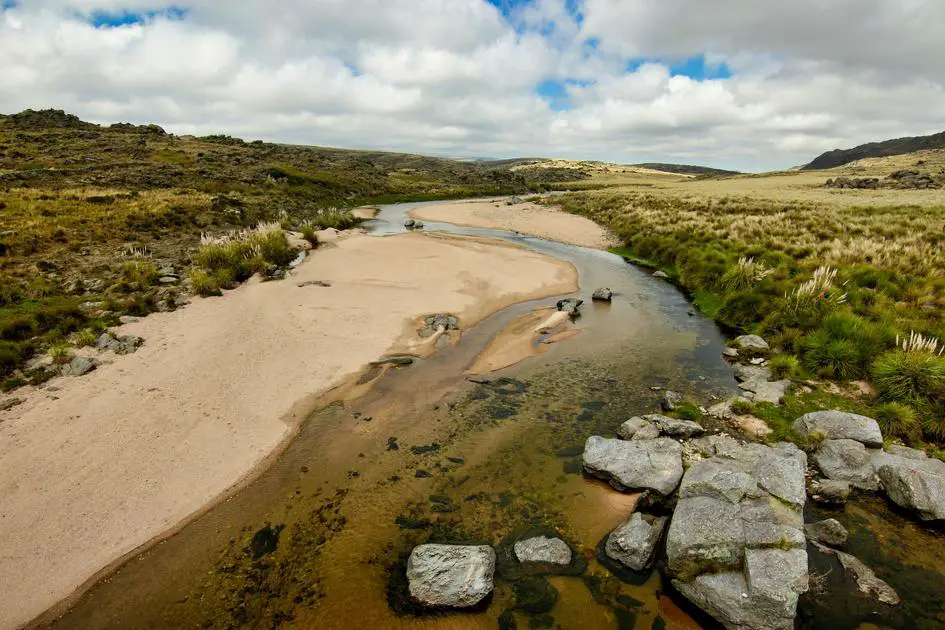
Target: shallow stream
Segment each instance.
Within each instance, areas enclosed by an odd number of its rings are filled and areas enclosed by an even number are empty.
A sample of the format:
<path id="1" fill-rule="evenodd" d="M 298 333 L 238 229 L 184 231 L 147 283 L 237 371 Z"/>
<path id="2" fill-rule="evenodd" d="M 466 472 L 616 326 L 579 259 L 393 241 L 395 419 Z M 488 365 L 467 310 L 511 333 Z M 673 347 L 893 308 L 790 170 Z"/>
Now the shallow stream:
<path id="1" fill-rule="evenodd" d="M 510 307 L 464 332 L 460 342 L 403 368 L 366 371 L 358 394 L 314 413 L 276 462 L 249 485 L 187 526 L 183 531 L 126 564 L 96 586 L 53 626 L 65 628 L 406 628 L 701 628 L 714 626 L 664 587 L 658 570 L 646 575 L 616 574 L 598 560 L 597 547 L 608 532 L 629 515 L 635 500 L 581 474 L 583 442 L 592 434 L 610 435 L 630 415 L 655 411 L 664 387 L 706 403 L 736 390 L 732 370 L 721 358 L 725 339 L 712 322 L 698 315 L 675 288 L 605 252 L 508 233 L 427 222 L 426 229 L 509 240 L 574 263 L 579 273 L 583 306 L 578 335 L 493 376 L 502 377 L 484 385 L 467 381 L 462 373 L 493 338 L 513 321 L 536 308 L 553 305 L 560 296 Z M 406 556 L 414 545 L 427 541 L 492 543 L 500 554 L 495 593 L 487 607 L 476 612 L 427 615 L 409 605 L 403 575 Z M 553 532 L 567 540 L 578 555 L 572 576 L 525 576 L 501 559 L 511 542 L 527 532 Z M 402 231 L 406 212 L 420 204 L 387 205 L 366 227 L 379 236 Z M 940 563 L 926 562 L 919 577 L 934 584 L 920 592 L 924 601 L 944 596 Z M 867 560 L 885 578 L 884 554 L 923 554 L 922 549 L 885 548 L 880 540 Z M 860 609 L 834 616 L 832 628 L 857 628 L 870 616 Z M 591 303 L 590 292 L 604 285 L 616 291 L 611 304 Z M 891 619 L 895 627 L 936 627 L 923 622 L 911 626 Z M 941 542 L 939 533 L 920 530 L 924 536 Z M 926 613 L 928 619 L 942 618 L 939 610 Z"/>

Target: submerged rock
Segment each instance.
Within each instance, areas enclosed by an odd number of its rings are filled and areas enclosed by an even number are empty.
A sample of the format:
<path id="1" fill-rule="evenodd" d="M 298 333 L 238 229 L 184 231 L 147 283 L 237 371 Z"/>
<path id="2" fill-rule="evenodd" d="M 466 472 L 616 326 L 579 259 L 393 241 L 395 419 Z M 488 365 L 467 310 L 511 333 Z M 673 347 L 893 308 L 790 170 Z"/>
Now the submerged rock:
<path id="1" fill-rule="evenodd" d="M 482 601 L 492 592 L 496 558 L 495 552 L 490 546 L 473 546 L 426 544 L 413 548 L 407 564 L 407 577 L 411 597 L 424 606 L 463 608 L 474 606 Z"/>
<path id="2" fill-rule="evenodd" d="M 416 222 L 415 220 L 411 218 L 407 218 L 404 222 L 404 227 L 408 228 L 412 228 L 415 226 Z"/>
<path id="3" fill-rule="evenodd" d="M 609 288 L 599 288 L 593 292 L 592 299 L 594 301 L 600 301 L 611 302 L 613 295 L 613 291 Z"/>
<path id="4" fill-rule="evenodd" d="M 604 549 L 608 557 L 635 571 L 641 572 L 647 570 L 652 564 L 656 548 L 668 521 L 667 517 L 657 517 L 646 515 L 636 512 L 613 531 L 608 537 Z"/>
<path id="5" fill-rule="evenodd" d="M 851 485 L 848 481 L 827 479 L 814 482 L 811 495 L 813 499 L 819 503 L 832 504 L 844 504 L 847 500 L 851 492 Z"/>
<path id="6" fill-rule="evenodd" d="M 621 491 L 640 490 L 653 490 L 665 496 L 671 493 L 676 489 L 683 474 L 682 457 L 682 446 L 676 441 L 666 438 L 628 441 L 592 436 L 587 440 L 583 457 L 584 468 L 589 474 L 608 481 L 612 486 Z"/>
<path id="7" fill-rule="evenodd" d="M 842 411 L 819 411 L 806 414 L 797 419 L 793 425 L 794 430 L 806 437 L 817 433 L 829 440 L 854 440 L 870 447 L 883 447 L 883 438 L 878 423 L 872 418 Z"/>
<path id="8" fill-rule="evenodd" d="M 874 572 L 855 556 L 829 548 L 815 542 L 814 544 L 819 551 L 828 555 L 833 555 L 837 557 L 846 574 L 853 580 L 862 593 L 888 605 L 894 606 L 899 604 L 901 600 L 897 592 L 884 581 L 876 576 Z"/>
<path id="9" fill-rule="evenodd" d="M 839 521 L 833 518 L 805 525 L 805 533 L 810 540 L 834 547 L 842 546 L 846 544 L 848 537 L 848 532 Z"/>
<path id="10" fill-rule="evenodd" d="M 560 539 L 541 536 L 516 542 L 513 547 L 516 557 L 520 563 L 525 564 L 568 566 L 572 559 L 572 552 L 567 543 Z"/>

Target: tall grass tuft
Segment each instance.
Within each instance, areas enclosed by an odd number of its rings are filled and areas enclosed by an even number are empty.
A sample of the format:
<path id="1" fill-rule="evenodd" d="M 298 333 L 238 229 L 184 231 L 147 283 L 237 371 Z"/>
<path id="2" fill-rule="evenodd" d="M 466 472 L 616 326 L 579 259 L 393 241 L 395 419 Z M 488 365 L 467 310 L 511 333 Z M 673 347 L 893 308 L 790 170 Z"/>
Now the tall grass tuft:
<path id="1" fill-rule="evenodd" d="M 898 348 L 884 354 L 877 359 L 873 369 L 873 378 L 882 399 L 910 404 L 929 402 L 945 397 L 945 357 L 928 350 L 907 350 Z"/>
<path id="2" fill-rule="evenodd" d="M 802 283 L 785 296 L 787 307 L 797 315 L 811 315 L 830 311 L 847 301 L 847 294 L 833 285 L 838 271 L 828 266 L 822 266 L 816 269 L 811 279 Z"/>
<path id="3" fill-rule="evenodd" d="M 729 292 L 750 289 L 766 277 L 774 272 L 763 264 L 755 261 L 754 257 L 741 257 L 736 264 L 729 268 L 722 277 L 722 286 L 724 290 Z"/>
<path id="4" fill-rule="evenodd" d="M 196 269 L 189 275 L 194 291 L 202 296 L 219 295 L 221 289 L 229 288 L 249 278 L 253 273 L 264 272 L 271 266 L 284 267 L 296 257 L 297 253 L 290 245 L 286 234 L 278 223 L 262 223 L 255 228 L 218 236 L 207 234 L 201 236 L 201 246 L 192 259 Z"/>

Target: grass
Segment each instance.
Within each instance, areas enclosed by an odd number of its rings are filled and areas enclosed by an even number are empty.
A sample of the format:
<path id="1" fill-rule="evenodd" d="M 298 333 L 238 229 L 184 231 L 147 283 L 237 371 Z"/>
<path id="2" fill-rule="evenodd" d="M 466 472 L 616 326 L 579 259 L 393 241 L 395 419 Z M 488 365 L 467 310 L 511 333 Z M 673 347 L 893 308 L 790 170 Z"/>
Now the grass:
<path id="1" fill-rule="evenodd" d="M 837 176 L 832 171 L 739 176 L 695 180 L 654 178 L 645 187 L 632 180 L 606 189 L 567 193 L 545 200 L 611 229 L 625 244 L 611 250 L 636 265 L 665 271 L 693 300 L 697 308 L 733 332 L 762 334 L 776 349 L 771 366 L 775 376 L 798 379 L 813 376 L 837 380 L 873 379 L 882 399 L 861 406 L 865 412 L 877 405 L 896 403 L 910 409 L 929 440 L 945 439 L 945 359 L 897 350 L 897 341 L 914 331 L 935 339 L 945 339 L 945 197 L 941 191 L 839 191 L 822 188 L 826 178 Z M 875 172 L 883 167 L 874 160 L 867 168 Z M 838 170 L 849 171 L 866 166 L 849 165 Z M 890 417 L 899 407 L 882 409 Z"/>

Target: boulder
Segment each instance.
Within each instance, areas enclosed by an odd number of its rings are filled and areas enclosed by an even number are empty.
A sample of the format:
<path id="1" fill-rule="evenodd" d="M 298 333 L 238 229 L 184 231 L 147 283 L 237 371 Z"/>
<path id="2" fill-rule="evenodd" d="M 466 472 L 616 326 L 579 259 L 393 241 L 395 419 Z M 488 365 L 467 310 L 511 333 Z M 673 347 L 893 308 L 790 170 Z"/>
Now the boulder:
<path id="1" fill-rule="evenodd" d="M 637 512 L 619 526 L 608 536 L 604 550 L 608 557 L 635 571 L 641 572 L 650 568 L 658 542 L 665 528 L 668 518 L 645 515 Z"/>
<path id="2" fill-rule="evenodd" d="M 893 502 L 902 507 L 917 511 L 920 518 L 924 520 L 945 520 L 945 462 L 935 459 L 909 459 L 901 457 L 888 456 L 881 459 L 877 471 L 877 475 L 886 493 Z"/>
<path id="3" fill-rule="evenodd" d="M 815 434 L 820 434 L 828 440 L 854 440 L 870 447 L 882 447 L 883 443 L 882 434 L 877 422 L 872 418 L 842 411 L 819 411 L 806 414 L 797 419 L 793 425 L 793 429 L 805 437 Z"/>
<path id="4" fill-rule="evenodd" d="M 760 366 L 739 364 L 735 368 L 735 376 L 737 381 L 742 382 L 752 382 L 759 381 L 764 382 L 769 381 L 772 375 L 770 368 Z"/>
<path id="5" fill-rule="evenodd" d="M 758 352 L 762 352 L 770 350 L 770 346 L 764 339 L 757 335 L 744 335 L 737 337 L 734 341 L 734 343 L 739 349 L 744 350 Z"/>
<path id="6" fill-rule="evenodd" d="M 928 459 L 928 454 L 924 451 L 894 444 L 889 446 L 886 450 L 890 455 L 907 459 Z"/>
<path id="7" fill-rule="evenodd" d="M 652 277 L 659 279 L 663 279 L 664 280 L 669 279 L 669 276 L 665 272 L 658 270 L 652 273 Z"/>
<path id="8" fill-rule="evenodd" d="M 411 218 L 407 218 L 404 222 L 404 227 L 409 228 L 407 229 L 412 228 L 415 226 L 416 222 L 415 220 Z"/>
<path id="9" fill-rule="evenodd" d="M 82 376 L 95 369 L 99 363 L 93 359 L 82 356 L 76 356 L 71 359 L 71 361 L 62 368 L 62 374 L 68 376 Z"/>
<path id="10" fill-rule="evenodd" d="M 804 529 L 807 537 L 812 540 L 829 546 L 836 547 L 845 545 L 848 538 L 848 532 L 838 520 L 832 518 L 814 523 L 806 524 Z"/>
<path id="11" fill-rule="evenodd" d="M 521 564 L 568 566 L 572 559 L 572 552 L 567 543 L 558 538 L 550 538 L 542 536 L 516 542 L 513 548 L 517 559 Z"/>
<path id="12" fill-rule="evenodd" d="M 814 482 L 812 489 L 811 495 L 814 500 L 820 503 L 831 504 L 844 504 L 847 500 L 851 492 L 851 486 L 850 482 L 841 480 L 823 479 Z"/>
<path id="13" fill-rule="evenodd" d="M 640 417 L 635 416 L 626 421 L 618 428 L 617 433 L 619 437 L 625 440 L 633 439 L 636 434 L 641 430 L 652 426 L 650 422 Z M 658 437 L 658 431 L 656 435 L 652 436 L 653 438 Z"/>
<path id="14" fill-rule="evenodd" d="M 556 305 L 558 311 L 563 311 L 569 314 L 570 317 L 574 318 L 580 315 L 579 308 L 583 303 L 583 300 L 572 298 L 567 298 L 558 301 Z"/>
<path id="15" fill-rule="evenodd" d="M 494 550 L 488 546 L 473 546 L 426 544 L 415 547 L 411 553 L 407 565 L 407 577 L 411 597 L 423 606 L 462 608 L 473 607 L 492 593 L 496 558 Z"/>
<path id="16" fill-rule="evenodd" d="M 672 582 L 681 593 L 729 628 L 749 629 L 792 628 L 799 595 L 807 590 L 807 559 L 802 517 L 805 500 L 806 455 L 793 445 L 782 443 L 770 447 L 752 443 L 741 444 L 726 436 L 710 436 L 691 441 L 689 445 L 710 458 L 693 463 L 682 480 L 678 502 L 666 537 L 667 569 L 676 579 Z"/>
<path id="17" fill-rule="evenodd" d="M 609 288 L 599 288 L 593 292 L 592 299 L 594 301 L 600 301 L 611 302 L 613 295 L 613 291 Z"/>
<path id="18" fill-rule="evenodd" d="M 726 347 L 723 351 L 723 357 L 731 359 L 736 359 L 739 357 L 739 353 L 737 349 L 730 347 Z"/>
<path id="19" fill-rule="evenodd" d="M 424 223 L 420 220 L 416 220 L 413 227 L 416 229 L 421 229 L 424 227 Z"/>
<path id="20" fill-rule="evenodd" d="M 813 455 L 813 460 L 824 475 L 829 479 L 849 482 L 853 487 L 864 490 L 875 491 L 879 488 L 874 471 L 873 460 L 869 451 L 861 442 L 849 439 L 833 439 L 825 441 Z"/>
<path id="21" fill-rule="evenodd" d="M 663 411 L 674 411 L 681 402 L 683 402 L 683 396 L 676 392 L 668 390 L 663 393 L 660 403 L 660 405 Z"/>
<path id="22" fill-rule="evenodd" d="M 701 425 L 693 421 L 684 420 L 673 418 L 658 414 L 647 414 L 642 418 L 657 427 L 662 434 L 679 438 L 690 438 L 695 436 L 702 435 L 705 431 Z"/>
<path id="23" fill-rule="evenodd" d="M 715 404 L 707 409 L 707 415 L 714 418 L 722 420 L 727 420 L 732 419 L 736 415 L 732 409 L 733 403 L 738 402 L 751 403 L 749 399 L 742 396 L 737 396 L 728 400 Z"/>
<path id="24" fill-rule="evenodd" d="M 765 402 L 773 404 L 780 404 L 788 390 L 793 383 L 789 380 L 779 380 L 781 381 L 761 382 L 754 383 L 754 388 L 750 390 L 753 394 L 752 399 L 753 402 Z"/>
<path id="25" fill-rule="evenodd" d="M 637 430 L 631 439 L 636 441 L 645 440 L 651 440 L 660 437 L 660 428 L 651 423 L 647 423 L 647 425 Z"/>
<path id="26" fill-rule="evenodd" d="M 682 457 L 682 447 L 677 441 L 667 438 L 627 441 L 592 436 L 587 440 L 583 457 L 584 468 L 589 474 L 608 481 L 612 486 L 621 491 L 640 490 L 653 490 L 664 496 L 670 494 L 676 489 L 683 474 Z"/>

